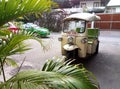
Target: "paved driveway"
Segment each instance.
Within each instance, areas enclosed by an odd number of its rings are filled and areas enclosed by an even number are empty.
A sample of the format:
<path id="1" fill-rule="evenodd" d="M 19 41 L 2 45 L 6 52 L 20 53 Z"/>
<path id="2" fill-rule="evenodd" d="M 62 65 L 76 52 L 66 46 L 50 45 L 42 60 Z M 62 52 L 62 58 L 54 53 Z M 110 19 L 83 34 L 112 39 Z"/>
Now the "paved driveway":
<path id="1" fill-rule="evenodd" d="M 100 41 L 100 45 L 99 54 L 91 59 L 90 61 L 85 64 L 85 65 L 87 68 L 89 70 L 94 73 L 97 78 L 98 82 L 99 81 L 101 89 L 120 89 L 120 32 L 116 32 L 104 31 L 105 32 L 101 32 Z"/>

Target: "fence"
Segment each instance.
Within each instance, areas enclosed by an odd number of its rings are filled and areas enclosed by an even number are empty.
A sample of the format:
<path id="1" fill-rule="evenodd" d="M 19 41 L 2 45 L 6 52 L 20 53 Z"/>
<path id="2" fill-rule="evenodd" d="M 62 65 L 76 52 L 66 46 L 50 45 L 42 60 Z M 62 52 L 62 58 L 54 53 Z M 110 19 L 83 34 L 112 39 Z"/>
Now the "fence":
<path id="1" fill-rule="evenodd" d="M 120 14 L 107 14 L 101 13 L 103 14 L 96 14 L 101 17 L 101 20 L 100 21 L 96 21 L 95 24 L 95 26 L 103 30 L 120 30 Z M 90 26 L 90 22 L 89 25 L 87 26 Z"/>

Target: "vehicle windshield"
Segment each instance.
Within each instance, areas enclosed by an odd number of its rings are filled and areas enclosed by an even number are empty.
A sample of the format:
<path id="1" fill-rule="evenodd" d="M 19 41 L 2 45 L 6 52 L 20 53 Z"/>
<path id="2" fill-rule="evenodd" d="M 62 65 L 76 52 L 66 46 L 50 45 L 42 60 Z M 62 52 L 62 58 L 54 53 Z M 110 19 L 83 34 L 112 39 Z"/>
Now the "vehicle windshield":
<path id="1" fill-rule="evenodd" d="M 32 25 L 30 26 L 37 29 L 38 28 L 40 28 L 40 27 L 34 24 Z"/>
<path id="2" fill-rule="evenodd" d="M 26 28 L 32 28 L 30 27 L 38 29 L 41 28 L 35 24 L 29 23 L 26 24 L 22 26 Z"/>
<path id="3" fill-rule="evenodd" d="M 86 26 L 86 22 L 82 20 L 78 20 L 76 21 L 65 21 L 63 29 L 64 32 L 68 32 L 73 31 L 80 33 L 86 32 L 85 31 L 85 26 L 86 28 L 85 24 Z"/>

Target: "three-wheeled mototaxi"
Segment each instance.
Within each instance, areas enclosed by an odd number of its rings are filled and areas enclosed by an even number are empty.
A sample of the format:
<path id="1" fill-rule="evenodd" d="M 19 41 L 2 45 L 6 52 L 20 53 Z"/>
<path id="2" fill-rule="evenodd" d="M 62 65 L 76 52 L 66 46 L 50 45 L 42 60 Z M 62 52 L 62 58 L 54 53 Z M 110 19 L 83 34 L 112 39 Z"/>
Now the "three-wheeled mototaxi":
<path id="1" fill-rule="evenodd" d="M 64 17 L 63 23 L 63 27 L 62 36 L 57 40 L 61 41 L 61 49 L 62 55 L 63 55 L 69 58 L 75 58 L 77 56 L 81 58 L 85 58 L 89 55 L 97 54 L 98 53 L 99 43 L 99 38 L 98 40 L 99 33 L 99 29 L 97 28 L 87 28 L 87 23 L 90 22 L 98 20 L 100 20 L 100 17 L 94 14 L 86 13 L 75 13 L 70 15 L 65 18 Z"/>

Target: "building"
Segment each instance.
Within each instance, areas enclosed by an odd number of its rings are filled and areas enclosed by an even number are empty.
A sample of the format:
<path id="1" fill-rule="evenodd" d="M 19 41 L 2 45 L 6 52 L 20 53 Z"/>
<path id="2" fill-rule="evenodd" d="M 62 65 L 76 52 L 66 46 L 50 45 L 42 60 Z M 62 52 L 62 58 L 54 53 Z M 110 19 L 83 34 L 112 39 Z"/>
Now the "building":
<path id="1" fill-rule="evenodd" d="M 108 0 L 80 0 L 80 7 L 82 8 L 87 7 L 87 8 L 91 7 L 91 8 L 95 7 L 99 7 L 103 6 L 101 7 L 108 5 L 106 4 L 110 1 Z"/>
<path id="2" fill-rule="evenodd" d="M 105 7 L 107 4 L 109 0 L 57 0 L 59 1 L 55 0 L 57 3 L 58 1 L 66 4 L 65 1 L 66 1 L 73 7 L 71 8 L 62 8 L 62 10 L 63 10 L 68 14 L 78 12 L 86 12 L 93 13 L 91 12 L 99 13 L 103 13 L 105 11 Z M 59 10 L 59 12 L 61 8 L 59 9 L 57 9 L 57 12 Z"/>
<path id="3" fill-rule="evenodd" d="M 107 3 L 106 13 L 120 13 L 120 1 L 118 0 L 110 0 L 108 4 Z"/>

